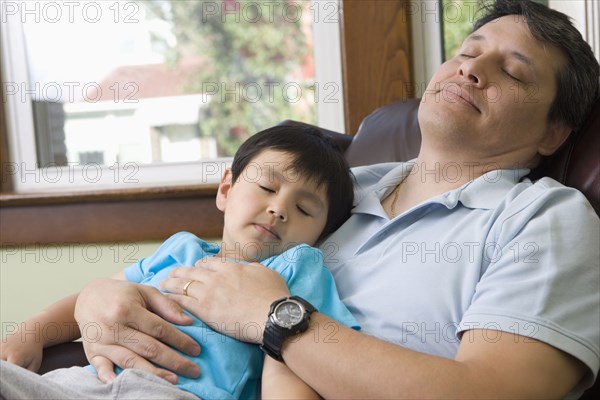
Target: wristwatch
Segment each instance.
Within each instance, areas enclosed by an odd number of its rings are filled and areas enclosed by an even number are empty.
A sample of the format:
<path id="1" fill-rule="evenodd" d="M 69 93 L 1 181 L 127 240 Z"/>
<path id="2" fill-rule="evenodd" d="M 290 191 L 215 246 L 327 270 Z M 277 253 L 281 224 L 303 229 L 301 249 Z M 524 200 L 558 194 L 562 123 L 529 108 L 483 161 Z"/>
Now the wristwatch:
<path id="1" fill-rule="evenodd" d="M 274 301 L 270 308 L 268 319 L 265 326 L 262 345 L 260 345 L 260 349 L 270 356 L 278 361 L 283 362 L 281 351 L 282 345 L 287 338 L 307 330 L 309 326 L 310 315 L 317 311 L 310 303 L 298 296 L 291 296 Z"/>

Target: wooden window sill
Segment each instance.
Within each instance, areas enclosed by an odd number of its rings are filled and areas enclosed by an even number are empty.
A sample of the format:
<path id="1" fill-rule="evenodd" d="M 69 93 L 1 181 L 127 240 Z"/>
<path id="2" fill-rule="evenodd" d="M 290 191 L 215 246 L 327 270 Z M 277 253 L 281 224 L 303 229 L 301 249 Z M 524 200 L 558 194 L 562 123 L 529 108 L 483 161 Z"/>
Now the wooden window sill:
<path id="1" fill-rule="evenodd" d="M 44 193 L 30 194 L 0 193 L 0 246 L 37 244 L 134 242 L 162 240 L 179 231 L 188 231 L 205 238 L 221 237 L 223 224 L 222 214 L 215 206 L 216 185 L 197 185 L 193 186 L 159 187 L 111 190 L 94 192 Z"/>

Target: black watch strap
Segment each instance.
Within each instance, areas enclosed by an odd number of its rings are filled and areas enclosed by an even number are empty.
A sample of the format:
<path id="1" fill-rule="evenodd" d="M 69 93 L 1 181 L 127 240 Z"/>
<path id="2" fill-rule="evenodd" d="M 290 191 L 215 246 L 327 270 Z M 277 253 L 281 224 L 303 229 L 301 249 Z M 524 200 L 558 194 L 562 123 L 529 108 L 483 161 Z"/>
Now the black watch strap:
<path id="1" fill-rule="evenodd" d="M 282 345 L 287 338 L 307 330 L 309 326 L 309 320 L 312 313 L 317 311 L 309 302 L 298 296 L 292 296 L 276 300 L 271 306 L 268 319 L 266 323 L 263 338 L 263 344 L 259 346 L 265 353 L 278 361 L 283 362 L 283 358 L 281 354 Z M 272 318 L 275 308 L 281 303 L 288 300 L 293 300 L 299 303 L 304 307 L 305 311 L 304 319 L 300 323 L 293 327 L 289 328 L 282 327 L 276 324 Z"/>
<path id="2" fill-rule="evenodd" d="M 267 322 L 265 327 L 263 339 L 263 344 L 259 346 L 261 350 L 271 357 L 278 361 L 283 362 L 283 358 L 281 354 L 281 349 L 284 341 L 288 336 L 284 335 L 284 332 L 272 322 L 270 318 Z"/>

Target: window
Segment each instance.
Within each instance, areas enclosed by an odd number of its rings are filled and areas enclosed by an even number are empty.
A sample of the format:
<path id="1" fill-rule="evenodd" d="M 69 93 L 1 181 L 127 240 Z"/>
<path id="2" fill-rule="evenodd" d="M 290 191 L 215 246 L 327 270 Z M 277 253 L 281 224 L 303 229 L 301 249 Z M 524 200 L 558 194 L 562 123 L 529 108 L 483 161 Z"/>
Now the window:
<path id="1" fill-rule="evenodd" d="M 18 192 L 68 190 L 158 185 L 216 183 L 238 145 L 251 134 L 286 119 L 297 119 L 343 132 L 343 115 L 337 1 L 319 2 L 277 0 L 266 2 L 223 0 L 106 1 L 50 2 L 5 1 L 1 3 L 3 88 L 6 106 L 14 188 Z"/>

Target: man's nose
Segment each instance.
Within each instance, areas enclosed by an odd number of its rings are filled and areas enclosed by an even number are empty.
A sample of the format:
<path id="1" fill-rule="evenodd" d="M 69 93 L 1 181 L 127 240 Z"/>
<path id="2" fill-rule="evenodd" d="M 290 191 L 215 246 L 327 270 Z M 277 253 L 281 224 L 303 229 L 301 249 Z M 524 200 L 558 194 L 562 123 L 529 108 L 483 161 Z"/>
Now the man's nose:
<path id="1" fill-rule="evenodd" d="M 479 57 L 474 58 L 469 58 L 463 61 L 459 66 L 458 71 L 458 75 L 466 81 L 464 82 L 473 85 L 479 88 L 485 87 L 486 83 L 486 76 L 484 67 L 485 61 Z"/>

